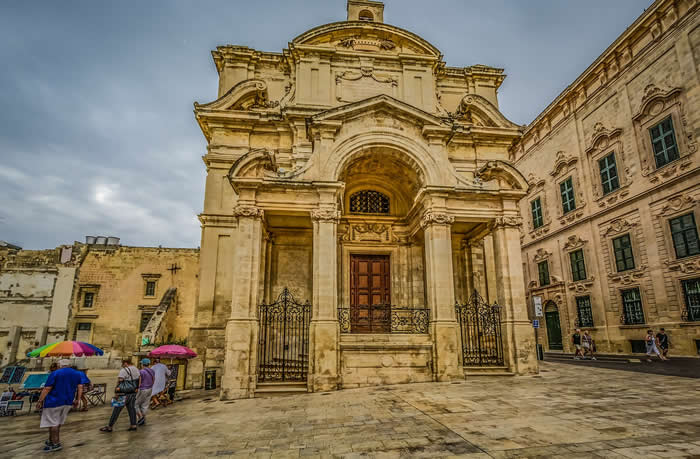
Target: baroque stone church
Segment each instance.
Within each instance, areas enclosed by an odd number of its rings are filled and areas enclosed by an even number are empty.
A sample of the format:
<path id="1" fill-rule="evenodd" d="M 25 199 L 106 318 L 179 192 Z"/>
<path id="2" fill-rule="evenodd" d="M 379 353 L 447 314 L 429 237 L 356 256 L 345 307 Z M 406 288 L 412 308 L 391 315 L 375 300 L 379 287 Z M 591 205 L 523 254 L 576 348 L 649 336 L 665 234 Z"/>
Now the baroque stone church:
<path id="1" fill-rule="evenodd" d="M 212 52 L 219 76 L 218 100 L 195 105 L 195 116 L 209 145 L 203 158 L 207 171 L 202 228 L 199 298 L 188 342 L 201 356 L 189 364 L 188 380 L 198 388 L 205 377 L 219 379 L 222 399 L 241 398 L 280 388 L 313 392 L 371 385 L 464 379 L 469 373 L 530 374 L 538 371 L 533 330 L 528 318 L 523 277 L 518 202 L 528 191 L 528 182 L 508 160 L 510 147 L 522 134 L 522 128 L 505 118 L 498 109 L 498 89 L 505 77 L 503 70 L 486 66 L 448 67 L 437 47 L 413 33 L 384 23 L 382 2 L 348 0 L 346 21 L 318 26 L 294 38 L 282 52 L 264 52 L 241 46 L 221 46 Z"/>

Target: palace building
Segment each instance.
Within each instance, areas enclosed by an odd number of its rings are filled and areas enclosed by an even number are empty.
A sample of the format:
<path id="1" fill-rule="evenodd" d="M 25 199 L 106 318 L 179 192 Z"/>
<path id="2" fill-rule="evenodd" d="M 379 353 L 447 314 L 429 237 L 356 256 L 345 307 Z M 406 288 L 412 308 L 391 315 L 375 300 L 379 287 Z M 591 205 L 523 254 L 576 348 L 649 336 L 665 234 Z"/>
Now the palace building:
<path id="1" fill-rule="evenodd" d="M 547 350 L 572 350 L 570 335 L 576 327 L 592 330 L 599 351 L 614 353 L 645 352 L 643 340 L 647 329 L 665 328 L 670 336 L 670 355 L 697 356 L 700 351 L 700 248 L 697 237 L 700 218 L 700 182 L 697 138 L 700 133 L 700 87 L 699 83 L 700 49 L 699 9 L 697 0 L 657 0 L 627 30 L 527 127 L 521 140 L 512 149 L 511 161 L 528 178 L 529 192 L 519 205 L 525 223 L 522 238 L 522 252 L 529 305 L 537 297 L 542 301 L 544 325 L 538 337 Z"/>
<path id="2" fill-rule="evenodd" d="M 503 70 L 486 66 L 448 67 L 437 47 L 413 33 L 384 23 L 382 2 L 348 0 L 346 20 L 316 27 L 294 38 L 282 52 L 264 52 L 241 46 L 219 46 L 212 54 L 219 76 L 218 99 L 195 106 L 195 116 L 209 145 L 203 158 L 207 172 L 202 225 L 199 296 L 188 341 L 200 356 L 188 366 L 188 382 L 200 388 L 206 375 L 220 380 L 222 398 L 242 398 L 286 386 L 286 390 L 318 391 L 382 384 L 463 379 L 467 373 L 529 374 L 538 372 L 533 330 L 528 318 L 522 268 L 519 201 L 528 193 L 528 181 L 509 161 L 509 148 L 522 136 L 522 129 L 499 112 L 497 91 L 505 77 Z"/>

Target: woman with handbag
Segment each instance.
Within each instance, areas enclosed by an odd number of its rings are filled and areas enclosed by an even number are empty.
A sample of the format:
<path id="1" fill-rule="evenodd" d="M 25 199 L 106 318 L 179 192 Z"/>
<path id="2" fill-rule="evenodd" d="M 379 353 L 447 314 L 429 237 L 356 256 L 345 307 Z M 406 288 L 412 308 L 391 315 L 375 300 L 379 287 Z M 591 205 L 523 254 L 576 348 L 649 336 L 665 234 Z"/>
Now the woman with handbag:
<path id="1" fill-rule="evenodd" d="M 129 358 L 122 360 L 122 367 L 118 376 L 118 383 L 115 389 L 115 400 L 124 397 L 124 404 L 117 402 L 113 404 L 114 408 L 108 424 L 99 430 L 103 432 L 112 432 L 115 423 L 125 405 L 129 414 L 130 424 L 129 431 L 135 431 L 137 428 L 137 421 L 135 405 L 136 396 L 140 383 L 140 371 L 134 366 Z"/>

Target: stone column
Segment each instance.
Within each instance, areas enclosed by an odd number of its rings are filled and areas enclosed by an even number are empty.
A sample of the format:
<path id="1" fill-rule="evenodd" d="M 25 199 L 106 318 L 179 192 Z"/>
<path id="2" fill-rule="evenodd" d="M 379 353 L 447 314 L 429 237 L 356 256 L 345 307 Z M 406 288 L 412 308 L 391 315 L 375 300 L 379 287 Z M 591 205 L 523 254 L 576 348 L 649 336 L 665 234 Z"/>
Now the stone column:
<path id="1" fill-rule="evenodd" d="M 235 234 L 235 248 L 233 258 L 233 269 L 231 314 L 226 326 L 226 336 L 224 370 L 221 382 L 221 399 L 233 399 L 253 397 L 256 379 L 258 328 L 257 308 L 259 301 L 259 286 L 261 267 L 263 228 L 263 210 L 257 207 L 248 205 L 237 205 L 233 212 L 238 219 L 238 225 Z"/>
<path id="2" fill-rule="evenodd" d="M 339 326 L 337 317 L 338 299 L 338 290 L 337 227 L 341 213 L 334 206 L 316 209 L 311 211 L 311 217 L 313 224 L 313 294 L 312 315 L 310 329 L 310 357 L 309 380 L 312 392 L 338 389 Z"/>
<path id="3" fill-rule="evenodd" d="M 510 369 L 517 374 L 532 374 L 538 372 L 538 367 L 534 337 L 534 332 L 528 317 L 523 274 L 519 227 L 523 223 L 520 216 L 502 216 L 495 219 L 491 226 L 494 243 L 494 251 L 497 291 L 497 302 L 502 308 L 503 345 L 506 362 Z"/>
<path id="4" fill-rule="evenodd" d="M 424 230 L 425 248 L 425 268 L 427 305 L 430 309 L 430 330 L 433 341 L 433 376 L 438 381 L 447 381 L 464 378 L 459 362 L 459 356 L 460 348 L 454 307 L 455 303 L 452 257 L 451 225 L 454 221 L 454 217 L 442 212 L 427 210 L 422 217 L 421 224 Z"/>

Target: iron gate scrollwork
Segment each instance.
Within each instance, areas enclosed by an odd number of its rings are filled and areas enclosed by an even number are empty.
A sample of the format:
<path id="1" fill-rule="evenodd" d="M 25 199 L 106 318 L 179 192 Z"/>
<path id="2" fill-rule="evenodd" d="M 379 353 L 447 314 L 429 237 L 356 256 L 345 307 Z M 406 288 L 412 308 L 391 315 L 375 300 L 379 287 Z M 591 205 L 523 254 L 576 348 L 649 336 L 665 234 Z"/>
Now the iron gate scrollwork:
<path id="1" fill-rule="evenodd" d="M 311 311 L 311 306 L 308 301 L 302 304 L 296 300 L 286 286 L 273 304 L 260 304 L 259 309 L 259 318 L 260 322 L 258 354 L 258 381 L 305 381 L 307 377 L 309 352 L 309 330 Z"/>
<path id="2" fill-rule="evenodd" d="M 460 328 L 463 362 L 463 366 L 504 366 L 504 358 L 502 338 L 501 315 L 501 307 L 495 303 L 491 305 L 485 302 L 475 289 L 468 302 L 462 304 L 456 303 L 455 309 Z"/>

